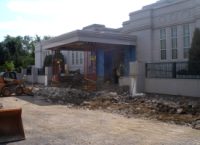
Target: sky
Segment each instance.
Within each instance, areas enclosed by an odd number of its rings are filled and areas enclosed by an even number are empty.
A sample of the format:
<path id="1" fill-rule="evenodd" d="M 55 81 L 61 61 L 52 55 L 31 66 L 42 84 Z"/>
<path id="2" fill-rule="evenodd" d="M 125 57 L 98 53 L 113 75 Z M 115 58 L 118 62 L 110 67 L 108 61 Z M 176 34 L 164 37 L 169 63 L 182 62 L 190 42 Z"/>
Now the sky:
<path id="1" fill-rule="evenodd" d="M 108 27 L 113 28 L 117 28 L 121 27 L 123 22 L 129 20 L 129 13 L 140 9 L 144 6 L 153 3 L 158 0 L 0 0 L 0 41 L 2 41 L 6 35 L 16 36 L 20 35 L 21 36 L 28 35 L 33 36 L 37 35 L 42 36 L 55 36 L 75 30 L 80 29 L 86 26 L 93 24 L 102 24 Z"/>

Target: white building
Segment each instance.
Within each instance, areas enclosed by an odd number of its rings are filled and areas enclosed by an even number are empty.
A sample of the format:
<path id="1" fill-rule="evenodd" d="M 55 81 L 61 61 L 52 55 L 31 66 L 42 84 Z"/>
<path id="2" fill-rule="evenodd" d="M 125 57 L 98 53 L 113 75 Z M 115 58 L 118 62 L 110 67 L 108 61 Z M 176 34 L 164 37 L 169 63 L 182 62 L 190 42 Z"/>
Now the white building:
<path id="1" fill-rule="evenodd" d="M 161 0 L 156 3 L 143 7 L 143 9 L 132 13 L 130 13 L 130 20 L 123 23 L 123 27 L 122 32 L 123 33 L 131 34 L 137 36 L 137 61 L 152 62 L 175 61 L 183 61 L 187 60 L 188 56 L 188 52 L 192 38 L 193 33 L 195 28 L 200 26 L 200 0 Z"/>
<path id="2" fill-rule="evenodd" d="M 179 62 L 188 61 L 188 53 L 190 48 L 193 35 L 195 28 L 200 28 L 200 0 L 160 0 L 148 6 L 144 6 L 141 10 L 133 12 L 129 14 L 129 20 L 123 23 L 123 27 L 118 29 L 114 29 L 106 28 L 102 25 L 93 25 L 83 28 L 82 32 L 87 31 L 94 32 L 109 34 L 109 37 L 103 37 L 108 39 L 103 42 L 109 43 L 111 40 L 111 33 L 112 35 L 112 42 L 117 42 L 122 38 L 134 36 L 137 38 L 135 39 L 129 39 L 129 43 L 133 42 L 136 47 L 136 59 L 138 63 L 137 77 L 138 83 L 137 90 L 143 92 L 170 94 L 179 95 L 198 96 L 200 93 L 199 89 L 200 87 L 200 79 L 179 79 L 172 77 L 170 79 L 164 78 L 149 78 L 145 76 L 145 67 L 144 67 L 146 63 Z M 35 63 L 36 67 L 42 67 L 43 58 L 46 54 L 46 49 L 54 47 L 50 46 L 52 41 L 56 40 L 55 47 L 63 43 L 62 39 L 65 34 L 58 37 L 47 42 L 41 42 L 43 43 L 36 46 L 36 61 Z M 69 56 L 67 62 L 73 68 L 74 63 L 70 63 L 73 59 L 72 55 L 70 52 L 65 56 Z M 115 35 L 120 35 L 120 38 L 115 39 Z M 87 40 L 91 40 L 93 38 L 87 37 Z"/>

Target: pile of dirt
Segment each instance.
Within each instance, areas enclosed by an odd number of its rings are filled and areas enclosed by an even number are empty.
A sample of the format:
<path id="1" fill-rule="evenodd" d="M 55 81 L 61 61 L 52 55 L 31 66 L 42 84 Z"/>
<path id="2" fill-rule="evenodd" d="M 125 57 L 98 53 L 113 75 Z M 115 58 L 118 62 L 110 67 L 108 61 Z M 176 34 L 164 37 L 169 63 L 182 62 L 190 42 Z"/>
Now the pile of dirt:
<path id="1" fill-rule="evenodd" d="M 196 98 L 172 96 L 160 95 L 153 95 L 147 94 L 147 95 L 136 97 L 124 97 L 120 95 L 113 95 L 115 96 L 109 95 L 99 96 L 94 98 L 88 102 L 84 102 L 82 105 L 86 108 L 93 109 L 102 109 L 102 110 L 123 115 L 127 117 L 142 117 L 161 120 L 161 121 L 173 123 L 177 124 L 190 126 L 197 129 L 200 129 L 200 99 Z"/>
<path id="2" fill-rule="evenodd" d="M 140 96 L 131 97 L 128 92 L 125 88 L 117 89 L 118 91 L 115 92 L 111 90 L 113 89 L 93 92 L 86 92 L 81 90 L 69 88 L 46 87 L 35 91 L 35 95 L 42 96 L 49 102 L 53 103 L 64 104 L 69 104 L 77 108 L 89 109 L 93 110 L 100 109 L 107 112 L 116 113 L 123 115 L 127 117 L 143 117 L 153 119 L 157 119 L 166 122 L 174 123 L 183 125 L 187 125 L 200 130 L 200 99 L 198 98 L 186 97 L 178 96 L 162 95 L 148 94 Z"/>

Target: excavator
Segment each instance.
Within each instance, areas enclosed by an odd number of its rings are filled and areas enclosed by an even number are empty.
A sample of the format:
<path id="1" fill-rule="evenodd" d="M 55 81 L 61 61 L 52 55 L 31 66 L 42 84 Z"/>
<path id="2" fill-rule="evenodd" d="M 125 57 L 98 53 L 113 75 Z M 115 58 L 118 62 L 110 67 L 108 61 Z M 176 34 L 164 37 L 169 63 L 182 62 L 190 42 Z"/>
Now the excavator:
<path id="1" fill-rule="evenodd" d="M 3 143 L 18 141 L 23 140 L 25 139 L 25 135 L 23 127 L 22 119 L 21 115 L 22 113 L 22 109 L 20 108 L 16 108 L 12 109 L 4 108 L 3 105 L 0 105 L 0 144 Z M 17 79 L 16 74 L 15 72 L 4 72 L 0 74 L 0 97 L 3 96 L 3 97 L 12 95 L 13 93 L 16 95 L 20 95 L 24 93 L 24 91 L 30 92 L 31 91 L 24 87 L 23 82 L 23 81 Z"/>
<path id="2" fill-rule="evenodd" d="M 4 72 L 0 73 L 0 95 L 4 96 L 7 97 L 5 96 L 10 96 L 11 94 L 20 95 L 24 94 L 27 95 L 33 95 L 32 90 L 32 88 L 29 88 L 25 86 L 25 81 L 24 76 L 21 80 L 17 79 L 17 76 L 15 72 Z"/>

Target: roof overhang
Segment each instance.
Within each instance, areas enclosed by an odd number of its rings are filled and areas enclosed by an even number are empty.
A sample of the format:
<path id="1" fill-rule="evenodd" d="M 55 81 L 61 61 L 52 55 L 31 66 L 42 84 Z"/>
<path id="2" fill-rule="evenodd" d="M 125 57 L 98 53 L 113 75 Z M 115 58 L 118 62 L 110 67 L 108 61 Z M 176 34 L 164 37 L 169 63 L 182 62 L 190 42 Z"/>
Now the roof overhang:
<path id="1" fill-rule="evenodd" d="M 43 49 L 51 49 L 53 50 L 58 49 L 71 48 L 74 46 L 78 47 L 82 47 L 85 46 L 81 44 L 86 43 L 94 43 L 110 45 L 120 45 L 135 46 L 136 44 L 136 36 L 118 33 L 103 32 L 91 31 L 81 30 L 77 30 L 75 31 L 58 36 L 53 38 L 49 40 L 43 41 L 41 43 Z"/>

